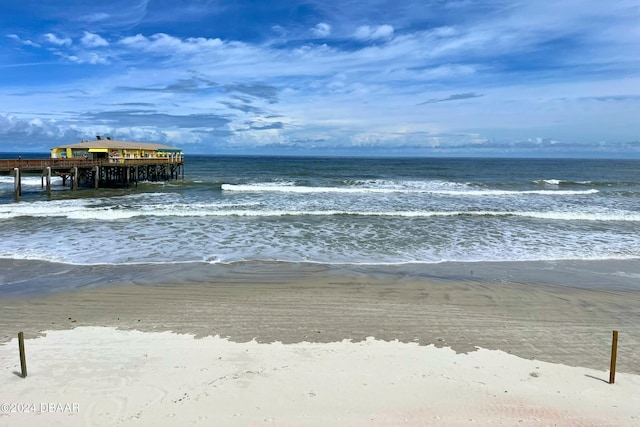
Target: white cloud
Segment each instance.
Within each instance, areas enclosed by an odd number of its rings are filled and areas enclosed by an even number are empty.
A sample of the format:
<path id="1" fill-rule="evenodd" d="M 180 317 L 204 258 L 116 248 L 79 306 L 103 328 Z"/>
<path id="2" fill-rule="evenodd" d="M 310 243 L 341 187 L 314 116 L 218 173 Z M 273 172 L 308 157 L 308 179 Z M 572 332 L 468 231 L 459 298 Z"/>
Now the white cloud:
<path id="1" fill-rule="evenodd" d="M 128 30 L 134 27 L 143 20 L 147 13 L 147 7 L 150 0 L 111 0 L 108 2 L 97 2 L 93 1 L 75 2 L 73 9 L 70 13 L 70 20 L 80 22 L 82 29 L 88 29 L 87 23 L 91 24 L 90 28 L 96 32 L 98 28 L 102 31 L 109 29 L 121 29 Z M 190 5 L 177 6 L 179 11 L 189 9 Z M 60 4 L 67 4 L 67 8 L 69 7 L 68 2 L 61 0 Z M 177 12 L 173 14 L 172 18 L 176 18 L 176 14 L 181 12 Z M 162 9 L 162 7 L 157 7 L 156 10 Z M 66 6 L 60 6 L 61 9 Z"/>
<path id="2" fill-rule="evenodd" d="M 131 47 L 137 47 L 142 48 L 147 45 L 149 41 L 146 37 L 141 34 L 136 34 L 138 35 L 126 37 L 120 40 L 120 44 Z"/>
<path id="3" fill-rule="evenodd" d="M 148 37 L 138 34 L 134 36 L 123 38 L 119 43 L 130 48 L 143 50 L 148 52 L 157 53 L 170 56 L 174 54 L 193 54 L 198 52 L 217 48 L 222 46 L 223 42 L 218 38 L 212 38 L 194 37 L 182 39 L 163 33 L 158 33 Z"/>
<path id="4" fill-rule="evenodd" d="M 85 31 L 84 35 L 81 40 L 82 45 L 88 48 L 103 47 L 110 45 L 106 40 L 99 35 Z"/>
<path id="5" fill-rule="evenodd" d="M 393 26 L 385 24 L 385 25 L 374 26 L 370 26 L 366 25 L 358 27 L 354 35 L 356 39 L 364 41 L 373 40 L 387 40 L 391 38 L 394 34 L 394 30 Z"/>
<path id="6" fill-rule="evenodd" d="M 23 119 L 11 114 L 0 115 L 0 136 L 5 135 L 20 139 L 25 138 L 39 138 L 43 137 L 50 138 L 57 138 L 66 135 L 68 128 L 64 126 L 60 126 L 53 120 L 43 120 L 37 117 L 32 119 Z"/>
<path id="7" fill-rule="evenodd" d="M 40 45 L 30 40 L 22 40 L 18 35 L 14 34 L 7 34 L 6 37 L 14 40 L 25 45 L 35 47 L 40 47 Z"/>
<path id="8" fill-rule="evenodd" d="M 80 58 L 80 62 L 92 64 L 108 64 L 109 60 L 105 57 L 98 54 L 94 52 L 88 52 L 90 53 L 83 54 Z"/>
<path id="9" fill-rule="evenodd" d="M 47 126 L 88 126 L 81 112 L 89 104 L 100 110 L 108 99 L 114 108 L 139 109 L 194 117 L 212 110 L 231 121 L 221 136 L 199 130 L 175 129 L 159 120 L 157 126 L 138 128 L 127 138 L 205 144 L 234 144 L 244 146 L 304 141 L 309 144 L 406 147 L 424 144 L 446 148 L 471 144 L 495 147 L 506 142 L 525 141 L 529 145 L 559 146 L 567 141 L 636 140 L 639 128 L 633 113 L 638 110 L 637 57 L 627 54 L 638 49 L 638 30 L 631 22 L 634 16 L 585 0 L 596 11 L 609 10 L 608 19 L 595 26 L 597 14 L 585 11 L 570 13 L 564 3 L 543 6 L 531 1 L 480 15 L 473 1 L 459 9 L 461 19 L 434 19 L 438 27 L 420 26 L 423 21 L 409 18 L 378 14 L 367 17 L 324 14 L 302 28 L 283 22 L 273 26 L 265 41 L 176 36 L 168 24 L 165 33 L 134 33 L 110 32 L 102 22 L 72 40 L 61 35 L 73 34 L 58 27 L 43 38 L 45 61 L 53 54 L 68 63 L 99 64 L 113 63 L 113 74 L 105 78 L 101 73 L 41 92 L 17 89 L 0 95 L 0 106 L 30 118 L 34 111 L 47 111 L 43 121 L 13 123 L 11 131 L 34 132 Z M 259 85 L 278 88 L 278 102 L 220 89 L 231 86 L 249 88 Z M 18 30 L 4 39 L 9 44 L 29 44 Z M 474 102 L 434 102 L 461 99 L 474 97 Z M 51 113 L 62 119 L 62 125 L 50 122 Z M 112 126 L 122 126 L 121 134 L 129 128 L 115 119 Z M 394 25 L 361 25 L 370 22 L 388 22 Z M 109 129 L 88 134 L 116 133 Z M 530 52 L 535 53 L 536 62 L 528 61 Z M 190 35 L 210 34 L 193 29 Z M 620 79 L 623 71 L 634 78 Z M 108 21 L 99 13 L 93 19 Z M 619 0 L 628 5 L 638 0 Z"/>
<path id="10" fill-rule="evenodd" d="M 81 20 L 88 22 L 95 22 L 104 21 L 111 17 L 109 15 L 105 13 L 92 13 L 81 18 Z"/>
<path id="11" fill-rule="evenodd" d="M 286 34 L 286 30 L 281 26 L 279 25 L 275 25 L 271 27 L 271 30 L 275 33 L 279 35 L 283 35 Z"/>
<path id="12" fill-rule="evenodd" d="M 71 46 L 72 42 L 71 38 L 67 37 L 65 37 L 61 38 L 51 33 L 48 33 L 44 35 L 45 40 L 50 43 L 59 46 Z"/>
<path id="13" fill-rule="evenodd" d="M 54 54 L 60 57 L 69 62 L 80 64 L 91 64 L 95 65 L 100 64 L 109 64 L 109 58 L 94 52 L 84 51 L 79 51 L 72 54 L 59 51 L 54 52 Z"/>
<path id="14" fill-rule="evenodd" d="M 328 37 L 331 33 L 331 27 L 329 24 L 325 23 L 318 23 L 312 30 L 313 35 L 316 37 L 320 38 L 324 38 Z"/>

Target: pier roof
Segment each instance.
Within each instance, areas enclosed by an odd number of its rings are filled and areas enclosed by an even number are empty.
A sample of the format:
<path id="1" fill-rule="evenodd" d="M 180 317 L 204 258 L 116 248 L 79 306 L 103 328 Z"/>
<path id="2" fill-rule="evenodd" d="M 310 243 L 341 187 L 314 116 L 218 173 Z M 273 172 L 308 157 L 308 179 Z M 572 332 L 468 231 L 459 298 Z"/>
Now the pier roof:
<path id="1" fill-rule="evenodd" d="M 182 151 L 173 147 L 161 144 L 112 140 L 114 139 L 99 139 L 101 140 L 85 141 L 78 143 L 62 145 L 54 148 L 55 149 L 69 148 L 76 149 L 96 149 L 101 148 L 114 149 L 137 150 L 169 151 Z"/>

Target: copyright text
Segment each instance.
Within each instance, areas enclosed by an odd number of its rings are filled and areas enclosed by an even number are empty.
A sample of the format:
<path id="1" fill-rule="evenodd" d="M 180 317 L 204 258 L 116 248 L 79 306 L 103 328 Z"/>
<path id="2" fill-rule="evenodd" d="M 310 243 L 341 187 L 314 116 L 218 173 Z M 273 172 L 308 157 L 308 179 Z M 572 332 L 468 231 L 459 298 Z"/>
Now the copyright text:
<path id="1" fill-rule="evenodd" d="M 45 413 L 64 413 L 68 414 L 75 413 L 79 413 L 80 407 L 79 403 L 54 403 L 50 402 L 48 403 L 43 402 L 39 403 L 0 403 L 0 414 L 21 413 L 36 413 L 40 414 Z"/>

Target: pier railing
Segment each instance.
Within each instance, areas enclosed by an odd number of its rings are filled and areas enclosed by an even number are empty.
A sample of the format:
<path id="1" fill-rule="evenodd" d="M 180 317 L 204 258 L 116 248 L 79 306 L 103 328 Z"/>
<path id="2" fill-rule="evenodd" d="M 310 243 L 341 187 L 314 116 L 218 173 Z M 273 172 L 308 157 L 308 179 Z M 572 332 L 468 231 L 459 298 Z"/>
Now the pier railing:
<path id="1" fill-rule="evenodd" d="M 181 157 L 176 157 L 172 158 L 139 158 L 135 159 L 125 158 L 93 159 L 75 158 L 71 159 L 57 158 L 35 159 L 0 159 L 0 172 L 9 172 L 16 168 L 28 171 L 31 170 L 41 170 L 47 167 L 54 169 L 69 169 L 74 167 L 85 168 L 91 168 L 97 166 L 123 166 L 174 164 L 182 164 L 185 160 Z"/>

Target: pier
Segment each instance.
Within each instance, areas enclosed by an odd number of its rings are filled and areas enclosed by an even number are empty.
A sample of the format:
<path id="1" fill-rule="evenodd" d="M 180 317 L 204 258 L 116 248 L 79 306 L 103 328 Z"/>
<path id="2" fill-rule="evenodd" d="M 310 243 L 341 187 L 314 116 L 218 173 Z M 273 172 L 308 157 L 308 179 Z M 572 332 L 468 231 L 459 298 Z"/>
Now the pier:
<path id="1" fill-rule="evenodd" d="M 71 189 L 76 190 L 82 186 L 91 188 L 112 187 L 126 187 L 134 185 L 141 181 L 165 181 L 173 179 L 184 178 L 184 158 L 181 156 L 160 158 L 112 158 L 101 159 L 79 158 L 13 159 L 0 159 L 0 175 L 14 175 L 14 194 L 17 202 L 20 198 L 22 191 L 21 176 L 26 175 L 41 175 L 41 187 L 46 189 L 47 195 L 51 195 L 51 175 L 61 177 L 63 187 L 69 181 Z"/>

